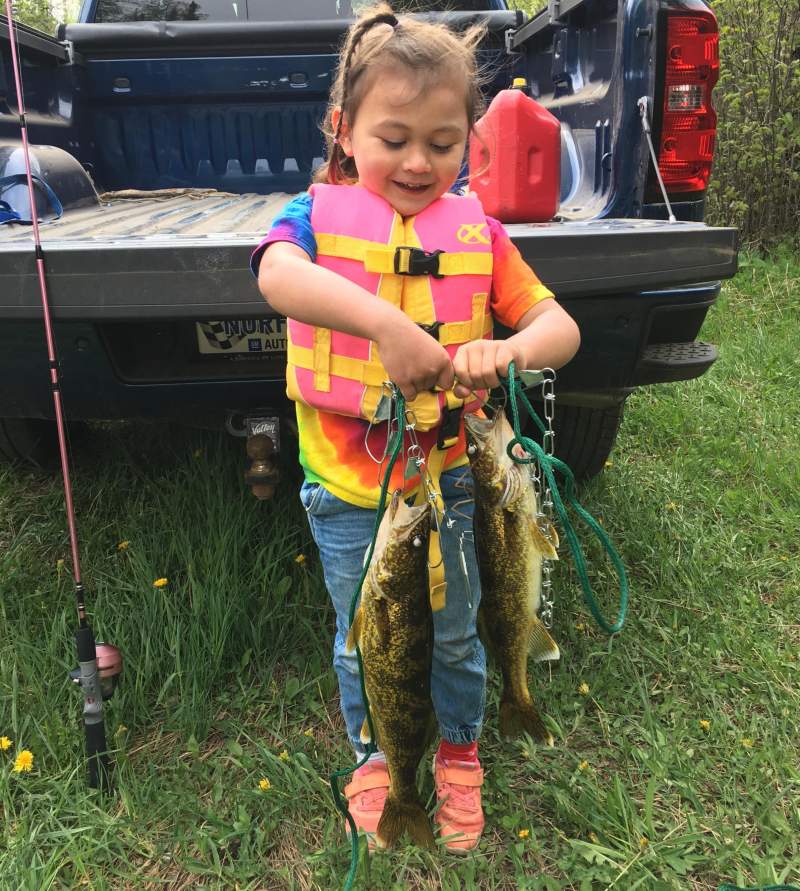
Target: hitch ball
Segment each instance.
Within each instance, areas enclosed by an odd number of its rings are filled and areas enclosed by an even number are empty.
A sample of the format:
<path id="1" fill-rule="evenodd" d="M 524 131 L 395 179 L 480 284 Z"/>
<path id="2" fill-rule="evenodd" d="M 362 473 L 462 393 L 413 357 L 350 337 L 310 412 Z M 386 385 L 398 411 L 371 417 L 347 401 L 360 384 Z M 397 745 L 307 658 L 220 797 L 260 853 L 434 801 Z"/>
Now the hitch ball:
<path id="1" fill-rule="evenodd" d="M 246 453 L 251 462 L 250 467 L 245 472 L 244 477 L 246 482 L 251 488 L 254 495 L 260 500 L 271 499 L 274 495 L 278 477 L 278 470 L 274 460 L 275 452 L 273 440 L 268 435 L 261 433 L 253 435 L 248 435 L 246 443 Z"/>

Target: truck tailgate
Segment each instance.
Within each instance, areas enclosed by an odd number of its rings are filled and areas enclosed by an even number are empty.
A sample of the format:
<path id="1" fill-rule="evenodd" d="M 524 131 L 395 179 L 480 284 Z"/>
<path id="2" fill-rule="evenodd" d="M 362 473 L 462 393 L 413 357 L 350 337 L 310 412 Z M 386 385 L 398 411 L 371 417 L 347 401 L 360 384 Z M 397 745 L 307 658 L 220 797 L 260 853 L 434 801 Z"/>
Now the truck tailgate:
<path id="1" fill-rule="evenodd" d="M 111 197 L 97 206 L 72 210 L 59 220 L 44 222 L 40 228 L 53 316 L 60 320 L 120 321 L 130 319 L 233 319 L 271 314 L 258 292 L 248 268 L 249 255 L 268 228 L 271 220 L 291 196 L 284 194 L 261 195 L 177 190 L 177 194 L 133 198 Z M 626 219 L 508 225 L 506 229 L 528 263 L 558 297 L 628 293 L 733 277 L 737 268 L 737 231 L 732 228 L 713 228 L 700 223 Z M 35 319 L 42 315 L 31 230 L 17 225 L 0 230 L 0 319 Z"/>

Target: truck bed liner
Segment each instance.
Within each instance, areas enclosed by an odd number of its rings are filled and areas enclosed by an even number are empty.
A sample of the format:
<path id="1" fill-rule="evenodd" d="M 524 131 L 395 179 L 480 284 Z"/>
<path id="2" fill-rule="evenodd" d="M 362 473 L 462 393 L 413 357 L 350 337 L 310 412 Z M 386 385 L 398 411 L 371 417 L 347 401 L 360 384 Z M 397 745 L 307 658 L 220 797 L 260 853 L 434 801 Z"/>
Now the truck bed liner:
<path id="1" fill-rule="evenodd" d="M 238 195 L 206 190 L 167 190 L 142 197 L 123 197 L 126 193 L 110 193 L 99 205 L 73 209 L 60 219 L 40 224 L 52 313 L 56 319 L 105 321 L 154 318 L 218 319 L 263 316 L 272 312 L 259 295 L 248 269 L 249 254 L 268 228 L 273 217 L 292 196 L 283 193 Z M 625 293 L 732 277 L 736 273 L 737 249 L 735 228 L 710 228 L 701 223 L 614 219 L 507 225 L 508 232 L 527 262 L 558 297 Z M 14 225 L 0 230 L 0 319 L 32 319 L 40 317 L 41 307 L 30 228 Z"/>

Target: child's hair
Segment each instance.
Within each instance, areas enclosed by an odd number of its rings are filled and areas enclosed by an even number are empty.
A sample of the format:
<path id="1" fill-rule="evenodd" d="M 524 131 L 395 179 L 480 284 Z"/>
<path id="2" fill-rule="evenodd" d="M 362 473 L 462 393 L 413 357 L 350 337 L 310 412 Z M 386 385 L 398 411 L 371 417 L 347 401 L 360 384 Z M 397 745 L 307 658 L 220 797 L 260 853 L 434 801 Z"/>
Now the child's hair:
<path id="1" fill-rule="evenodd" d="M 486 31 L 483 25 L 473 25 L 462 33 L 456 33 L 445 25 L 404 16 L 396 17 L 389 3 L 381 3 L 364 11 L 348 32 L 341 55 L 322 129 L 326 139 L 327 161 L 316 170 L 314 181 L 336 184 L 352 184 L 358 179 L 354 160 L 346 155 L 337 140 L 344 116 L 352 128 L 359 105 L 377 71 L 395 67 L 406 68 L 421 78 L 420 91 L 448 75 L 464 82 L 468 133 L 484 108 L 475 49 Z M 342 110 L 336 129 L 333 125 L 333 112 L 339 106 Z"/>

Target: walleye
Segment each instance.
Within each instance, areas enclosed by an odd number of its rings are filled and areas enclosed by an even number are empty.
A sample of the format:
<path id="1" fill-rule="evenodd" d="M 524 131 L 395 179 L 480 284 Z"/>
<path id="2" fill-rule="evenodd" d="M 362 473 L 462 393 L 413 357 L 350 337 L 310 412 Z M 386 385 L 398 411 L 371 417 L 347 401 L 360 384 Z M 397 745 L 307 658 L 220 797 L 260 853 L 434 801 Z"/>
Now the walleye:
<path id="1" fill-rule="evenodd" d="M 428 544 L 430 532 L 430 504 L 410 508 L 397 491 L 381 521 L 372 560 L 363 586 L 360 604 L 348 635 L 347 646 L 351 651 L 357 644 L 361 649 L 366 690 L 377 741 L 385 754 L 390 778 L 390 788 L 376 834 L 376 842 L 383 847 L 393 846 L 406 831 L 420 847 L 434 848 L 435 844 L 430 822 L 420 799 L 416 784 L 417 768 L 432 737 L 435 721 L 430 691 L 430 681 L 434 634 L 428 582 Z M 361 740 L 369 742 L 368 728 L 365 721 Z"/>
<path id="2" fill-rule="evenodd" d="M 481 418 L 471 414 L 465 416 L 469 458 L 474 482 L 474 537 L 481 587 L 478 621 L 481 637 L 500 664 L 503 680 L 499 720 L 501 735 L 512 737 L 525 730 L 538 741 L 553 746 L 553 737 L 544 725 L 530 694 L 527 681 L 527 661 L 529 653 L 537 660 L 558 659 L 559 649 L 537 616 L 541 595 L 541 576 L 542 558 L 557 559 L 558 538 L 554 528 L 549 523 L 544 534 L 537 520 L 537 501 L 527 466 L 514 463 L 505 451 L 514 434 L 502 411 L 492 419 Z"/>

